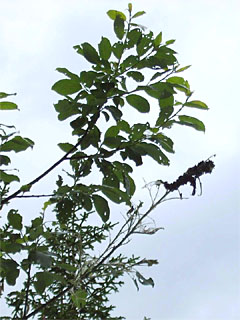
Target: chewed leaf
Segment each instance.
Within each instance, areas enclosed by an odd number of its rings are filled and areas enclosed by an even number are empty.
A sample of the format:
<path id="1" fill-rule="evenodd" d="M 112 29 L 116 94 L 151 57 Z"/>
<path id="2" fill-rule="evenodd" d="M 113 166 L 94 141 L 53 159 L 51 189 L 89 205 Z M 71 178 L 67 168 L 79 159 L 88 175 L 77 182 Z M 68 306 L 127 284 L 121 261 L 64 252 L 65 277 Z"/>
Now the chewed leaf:
<path id="1" fill-rule="evenodd" d="M 108 204 L 108 202 L 102 197 L 98 195 L 94 195 L 92 196 L 94 204 L 94 205 L 98 214 L 100 215 L 100 216 L 104 223 L 105 222 L 109 219 L 110 211 Z"/>

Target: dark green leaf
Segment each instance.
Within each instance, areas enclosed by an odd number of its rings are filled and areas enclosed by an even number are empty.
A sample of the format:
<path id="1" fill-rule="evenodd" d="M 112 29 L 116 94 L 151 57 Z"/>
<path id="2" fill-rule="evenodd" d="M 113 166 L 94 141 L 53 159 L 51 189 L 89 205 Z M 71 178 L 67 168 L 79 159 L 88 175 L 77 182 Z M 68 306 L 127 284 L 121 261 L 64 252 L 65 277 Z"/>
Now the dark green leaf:
<path id="1" fill-rule="evenodd" d="M 117 15 L 114 21 L 114 31 L 117 37 L 121 40 L 123 38 L 124 34 L 124 21 L 121 17 L 120 15 Z"/>
<path id="2" fill-rule="evenodd" d="M 141 38 L 141 39 L 137 44 L 137 52 L 139 56 L 141 56 L 145 54 L 150 48 L 152 44 L 152 42 L 151 38 L 150 38 L 146 35 Z"/>
<path id="3" fill-rule="evenodd" d="M 98 64 L 100 61 L 98 54 L 95 48 L 88 43 L 86 42 L 82 44 L 83 54 L 87 61 L 89 61 L 89 62 L 94 64 Z"/>
<path id="4" fill-rule="evenodd" d="M 138 111 L 142 113 L 146 113 L 150 111 L 150 106 L 147 100 L 141 96 L 135 94 L 131 94 L 126 97 L 127 102 L 133 107 L 137 109 Z"/>
<path id="5" fill-rule="evenodd" d="M 79 289 L 75 291 L 71 296 L 73 302 L 76 307 L 80 309 L 84 307 L 86 304 L 87 292 L 81 289 Z"/>
<path id="6" fill-rule="evenodd" d="M 194 108 L 202 109 L 207 110 L 209 109 L 207 105 L 201 101 L 195 100 L 191 101 L 190 101 L 184 104 L 186 106 Z"/>
<path id="7" fill-rule="evenodd" d="M 134 14 L 132 18 L 136 18 L 140 16 L 141 16 L 147 12 L 144 11 L 140 11 L 138 12 L 135 14 Z"/>
<path id="8" fill-rule="evenodd" d="M 100 57 L 104 60 L 108 60 L 110 58 L 112 50 L 111 48 L 111 44 L 108 38 L 102 37 L 101 43 L 100 41 L 98 48 L 99 46 L 99 51 Z"/>
<path id="9" fill-rule="evenodd" d="M 17 211 L 13 210 L 10 210 L 8 213 L 8 219 L 9 223 L 13 228 L 17 230 L 21 230 L 23 226 L 22 225 L 22 216 L 19 214 L 15 212 Z"/>
<path id="10" fill-rule="evenodd" d="M 143 142 L 138 144 L 133 148 L 133 149 L 137 151 L 141 154 L 143 155 L 147 155 L 151 157 L 160 164 L 167 165 L 169 165 L 169 160 L 166 156 L 156 145 L 148 143 Z"/>
<path id="11" fill-rule="evenodd" d="M 16 280 L 18 277 L 20 272 L 18 268 L 18 264 L 13 260 L 8 260 L 0 258 L 0 265 L 3 270 L 4 275 L 6 278 L 7 284 L 12 286 L 16 284 Z"/>
<path id="12" fill-rule="evenodd" d="M 129 159 L 134 161 L 136 165 L 137 166 L 142 165 L 143 161 L 142 163 L 142 157 L 140 153 L 135 150 L 131 147 L 127 147 L 124 152 L 122 152 L 120 153 L 122 157 L 123 161 L 124 160 L 128 157 Z"/>
<path id="13" fill-rule="evenodd" d="M 144 81 L 144 77 L 143 74 L 137 71 L 129 71 L 128 73 L 127 71 L 127 76 L 128 76 L 134 79 L 135 81 L 140 82 Z"/>
<path id="14" fill-rule="evenodd" d="M 115 120 L 116 121 L 120 120 L 122 115 L 122 113 L 117 107 L 113 106 L 106 106 L 105 109 L 109 111 L 112 115 Z"/>
<path id="15" fill-rule="evenodd" d="M 160 133 L 157 134 L 152 136 L 151 139 L 152 140 L 155 142 L 160 144 L 164 150 L 168 151 L 166 152 L 174 153 L 173 146 L 173 141 L 168 137 Z"/>
<path id="16" fill-rule="evenodd" d="M 126 18 L 125 14 L 119 11 L 115 10 L 109 10 L 107 13 L 108 16 L 113 20 L 115 20 L 117 16 L 120 16 L 125 22 Z"/>
<path id="17" fill-rule="evenodd" d="M 129 56 L 122 62 L 121 66 L 124 70 L 137 64 L 139 60 L 138 56 L 131 55 Z"/>
<path id="18" fill-rule="evenodd" d="M 42 217 L 38 217 L 34 219 L 30 222 L 32 223 L 32 228 L 36 228 L 42 225 L 43 223 L 43 218 Z"/>
<path id="19" fill-rule="evenodd" d="M 59 263 L 58 266 L 59 267 L 70 272 L 74 272 L 77 271 L 78 268 L 69 264 L 63 263 Z"/>
<path id="20" fill-rule="evenodd" d="M 109 219 L 110 211 L 108 204 L 108 202 L 102 197 L 98 195 L 93 195 L 92 197 L 94 204 L 95 208 L 97 212 L 100 216 L 103 221 L 104 222 L 105 222 Z"/>
<path id="21" fill-rule="evenodd" d="M 18 243 L 14 243 L 11 239 L 10 241 L 0 241 L 0 245 L 1 251 L 3 251 L 7 253 L 16 253 L 21 251 L 22 247 L 22 245 Z"/>
<path id="22" fill-rule="evenodd" d="M 17 105 L 15 103 L 11 102 L 3 101 L 5 102 L 0 102 L 0 110 L 14 110 L 18 109 Z"/>
<path id="23" fill-rule="evenodd" d="M 75 152 L 77 149 L 74 147 L 75 146 L 69 143 L 59 143 L 58 145 L 62 151 L 63 151 L 67 153 L 71 150 L 72 150 L 71 153 Z"/>
<path id="24" fill-rule="evenodd" d="M 205 127 L 202 121 L 199 120 L 193 117 L 188 116 L 184 115 L 182 115 L 177 118 L 179 118 L 179 122 L 176 122 L 179 124 L 189 126 L 195 128 L 196 130 L 205 132 Z"/>
<path id="25" fill-rule="evenodd" d="M 20 182 L 20 181 L 19 177 L 15 175 L 7 174 L 5 171 L 1 170 L 0 171 L 0 181 L 2 181 L 6 183 L 6 184 L 10 183 L 14 181 Z"/>
<path id="26" fill-rule="evenodd" d="M 41 295 L 47 287 L 49 287 L 57 277 L 55 276 L 58 276 L 51 273 L 46 271 L 47 272 L 38 272 L 35 274 L 36 280 L 34 283 L 34 287 L 35 287 L 37 293 Z"/>
<path id="27" fill-rule="evenodd" d="M 127 38 L 129 39 L 129 46 L 132 47 L 136 44 L 137 44 L 138 41 L 142 34 L 140 30 L 137 28 L 132 30 L 127 34 Z"/>
<path id="28" fill-rule="evenodd" d="M 8 156 L 0 155 L 0 166 L 5 165 L 7 165 L 11 163 L 11 161 L 9 157 Z"/>
<path id="29" fill-rule="evenodd" d="M 78 114 L 79 112 L 77 104 L 72 103 L 65 99 L 63 100 L 58 101 L 58 103 L 54 105 L 56 111 L 59 113 L 58 118 L 61 122 L 62 121 L 72 116 L 73 115 Z"/>
<path id="30" fill-rule="evenodd" d="M 20 152 L 25 150 L 30 147 L 32 148 L 34 144 L 34 142 L 28 138 L 24 138 L 20 136 L 15 136 L 14 138 L 8 141 L 1 145 L 1 151 L 3 152 L 7 151 L 11 151 Z"/>
<path id="31" fill-rule="evenodd" d="M 72 79 L 62 79 L 64 80 L 60 80 L 57 82 L 52 86 L 52 90 L 53 90 L 59 94 L 64 96 L 69 95 L 70 95 L 77 92 L 81 89 L 81 85 L 80 82 Z"/>
<path id="32" fill-rule="evenodd" d="M 105 138 L 108 137 L 114 137 L 118 135 L 119 131 L 119 130 L 118 126 L 110 126 L 112 127 L 108 128 L 105 134 Z"/>
<path id="33" fill-rule="evenodd" d="M 31 258 L 36 264 L 40 264 L 43 268 L 47 268 L 51 266 L 53 261 L 52 257 L 51 257 L 50 253 L 46 252 L 36 251 L 31 254 Z"/>
<path id="34" fill-rule="evenodd" d="M 112 201 L 119 204 L 119 203 L 126 202 L 124 203 L 129 204 L 130 203 L 129 196 L 125 193 L 117 188 L 106 185 L 102 185 L 100 188 L 103 193 Z"/>
<path id="35" fill-rule="evenodd" d="M 118 42 L 114 44 L 112 48 L 113 53 L 117 59 L 121 59 L 120 58 L 123 52 L 124 48 L 124 46 L 122 42 Z"/>

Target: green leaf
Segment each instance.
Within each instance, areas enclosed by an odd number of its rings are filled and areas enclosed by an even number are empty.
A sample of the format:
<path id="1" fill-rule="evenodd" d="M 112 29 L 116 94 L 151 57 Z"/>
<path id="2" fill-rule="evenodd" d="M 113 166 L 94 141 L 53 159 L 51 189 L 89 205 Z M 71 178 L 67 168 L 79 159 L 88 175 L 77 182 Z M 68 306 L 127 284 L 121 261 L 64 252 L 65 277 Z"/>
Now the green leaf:
<path id="1" fill-rule="evenodd" d="M 100 41 L 98 48 L 99 46 L 99 51 L 100 57 L 104 60 L 108 60 L 110 58 L 112 51 L 111 44 L 108 38 L 102 37 L 101 43 Z"/>
<path id="2" fill-rule="evenodd" d="M 156 48 L 157 47 L 161 44 L 162 40 L 162 32 L 160 32 L 154 40 L 154 44 Z"/>
<path id="3" fill-rule="evenodd" d="M 147 12 L 144 11 L 140 11 L 138 12 L 135 14 L 134 14 L 132 18 L 136 18 L 140 16 L 141 16 Z"/>
<path id="4" fill-rule="evenodd" d="M 14 110 L 18 109 L 17 105 L 15 103 L 11 102 L 3 101 L 5 102 L 0 102 L 0 110 Z"/>
<path id="5" fill-rule="evenodd" d="M 171 39 L 171 40 L 166 41 L 165 45 L 166 43 L 166 45 L 170 45 L 174 43 L 175 43 L 175 39 Z"/>
<path id="6" fill-rule="evenodd" d="M 130 3 L 129 2 L 128 7 L 129 12 L 132 12 L 132 4 Z"/>
<path id="7" fill-rule="evenodd" d="M 137 52 L 139 56 L 141 56 L 145 54 L 151 47 L 152 45 L 152 41 L 151 37 L 149 37 L 146 35 L 141 38 L 141 39 L 137 44 Z"/>
<path id="8" fill-rule="evenodd" d="M 52 90 L 53 90 L 59 94 L 64 96 L 69 95 L 70 95 L 77 92 L 81 89 L 81 85 L 80 82 L 72 79 L 62 79 L 57 82 L 52 86 Z"/>
<path id="9" fill-rule="evenodd" d="M 18 268 L 18 264 L 13 260 L 0 259 L 0 266 L 2 270 L 3 268 L 4 277 L 5 275 L 7 284 L 12 286 L 16 284 L 16 280 L 18 277 L 20 272 Z"/>
<path id="10" fill-rule="evenodd" d="M 123 52 L 124 48 L 124 47 L 123 43 L 119 42 L 118 42 L 114 44 L 112 48 L 113 53 L 117 59 L 121 59 L 120 58 Z"/>
<path id="11" fill-rule="evenodd" d="M 194 128 L 195 129 L 199 131 L 201 131 L 205 132 L 205 127 L 202 121 L 199 120 L 193 117 L 188 116 L 184 115 L 182 115 L 177 118 L 179 118 L 179 122 L 175 122 L 182 125 L 184 125 L 189 126 Z"/>
<path id="12" fill-rule="evenodd" d="M 71 296 L 73 302 L 76 307 L 80 309 L 81 308 L 83 308 L 86 304 L 87 292 L 81 289 L 79 289 L 75 291 Z"/>
<path id="13" fill-rule="evenodd" d="M 150 106 L 147 100 L 141 96 L 135 94 L 131 94 L 127 96 L 126 99 L 129 104 L 140 112 L 142 113 L 146 113 L 150 111 Z"/>
<path id="14" fill-rule="evenodd" d="M 74 272 L 78 270 L 78 268 L 69 264 L 63 263 L 59 263 L 58 266 L 59 267 L 65 270 L 72 272 Z"/>
<path id="15" fill-rule="evenodd" d="M 186 95 L 190 96 L 189 95 L 191 94 L 190 87 L 188 81 L 185 80 L 181 77 L 173 76 L 175 77 L 171 77 L 166 80 L 169 83 L 173 84 L 175 88 L 186 93 Z"/>
<path id="16" fill-rule="evenodd" d="M 46 252 L 36 251 L 31 253 L 31 258 L 36 264 L 40 264 L 43 268 L 47 268 L 51 266 L 53 261 L 52 257 L 51 257 L 50 253 Z"/>
<path id="17" fill-rule="evenodd" d="M 78 109 L 78 108 L 77 104 L 69 102 L 69 101 L 65 99 L 63 100 L 58 101 L 58 103 L 54 105 L 56 111 L 59 113 L 58 118 L 61 122 L 62 121 L 72 116 L 73 115 L 80 113 Z"/>
<path id="18" fill-rule="evenodd" d="M 119 204 L 120 203 L 124 202 L 128 205 L 130 204 L 130 200 L 128 195 L 124 192 L 120 190 L 117 188 L 106 185 L 102 185 L 100 188 L 101 191 L 112 201 Z"/>
<path id="19" fill-rule="evenodd" d="M 174 153 L 173 146 L 173 141 L 168 137 L 160 133 L 157 134 L 152 136 L 151 139 L 152 140 L 155 142 L 160 144 L 164 150 L 165 150 L 170 153 Z"/>
<path id="20" fill-rule="evenodd" d="M 38 272 L 35 274 L 36 280 L 35 282 L 34 280 L 34 286 L 36 290 L 37 293 L 41 295 L 47 287 L 48 287 L 52 284 L 55 279 L 56 281 L 56 275 L 53 274 L 49 272 Z"/>
<path id="21" fill-rule="evenodd" d="M 31 184 L 25 184 L 27 185 L 22 185 L 20 189 L 22 192 L 26 192 L 30 191 L 30 190 L 32 186 Z"/>
<path id="22" fill-rule="evenodd" d="M 8 174 L 2 170 L 0 170 L 0 181 L 2 181 L 7 184 L 12 182 L 15 181 L 20 182 L 20 180 L 18 176 L 14 175 Z"/>
<path id="23" fill-rule="evenodd" d="M 125 21 L 126 21 L 126 17 L 125 14 L 119 11 L 115 10 L 109 10 L 107 13 L 108 16 L 113 20 L 115 20 L 117 16 L 120 16 L 122 20 L 123 19 Z"/>
<path id="24" fill-rule="evenodd" d="M 122 113 L 117 107 L 113 106 L 106 106 L 105 109 L 109 111 L 112 115 L 115 120 L 115 121 L 119 121 L 121 119 L 122 115 Z"/>
<path id="25" fill-rule="evenodd" d="M 195 100 L 191 101 L 190 101 L 184 104 L 186 106 L 194 108 L 202 109 L 207 110 L 209 109 L 207 105 L 201 101 Z"/>
<path id="26" fill-rule="evenodd" d="M 117 37 L 121 40 L 123 38 L 124 34 L 124 20 L 119 16 L 121 15 L 117 15 L 114 21 L 114 31 Z"/>
<path id="27" fill-rule="evenodd" d="M 8 156 L 0 155 L 0 166 L 5 165 L 7 165 L 11 163 L 11 161 L 9 157 Z M 0 149 L 1 151 L 1 146 Z"/>
<path id="28" fill-rule="evenodd" d="M 63 74 L 73 80 L 78 81 L 79 81 L 80 77 L 79 79 L 79 76 L 69 71 L 68 69 L 64 68 L 56 68 L 57 71 Z"/>
<path id="29" fill-rule="evenodd" d="M 16 93 L 10 94 L 8 94 L 4 92 L 0 92 L 0 99 L 4 98 L 9 96 L 16 95 Z"/>
<path id="30" fill-rule="evenodd" d="M 160 164 L 167 165 L 169 165 L 169 160 L 166 156 L 160 149 L 159 147 L 153 144 L 144 142 L 137 144 L 133 149 L 137 151 L 142 155 L 147 155 L 151 157 Z"/>
<path id="31" fill-rule="evenodd" d="M 34 142 L 28 138 L 24 138 L 20 136 L 15 136 L 14 138 L 8 141 L 3 144 L 2 144 L 0 148 L 2 152 L 9 151 L 20 152 L 25 150 L 30 147 L 32 148 L 34 144 Z"/>
<path id="32" fill-rule="evenodd" d="M 75 149 L 75 146 L 69 143 L 59 143 L 58 145 L 62 151 L 66 152 L 67 153 L 71 151 L 69 150 L 72 150 L 71 153 L 75 152 L 77 149 L 76 147 Z"/>
<path id="33" fill-rule="evenodd" d="M 12 229 L 21 230 L 23 226 L 22 223 L 22 216 L 20 214 L 16 213 L 16 210 L 13 210 L 13 209 L 8 212 L 8 218 L 9 224 L 14 228 Z"/>
<path id="34" fill-rule="evenodd" d="M 42 217 L 38 217 L 34 219 L 31 221 L 31 226 L 32 228 L 36 228 L 42 225 L 43 223 L 43 218 Z"/>
<path id="35" fill-rule="evenodd" d="M 98 64 L 100 61 L 98 54 L 96 50 L 93 46 L 86 42 L 82 44 L 83 54 L 87 61 L 89 61 L 89 62 L 94 64 Z"/>
<path id="36" fill-rule="evenodd" d="M 100 216 L 103 221 L 104 222 L 105 222 L 109 219 L 110 211 L 108 204 L 108 202 L 102 197 L 98 195 L 93 195 L 92 197 L 94 204 L 95 207 L 97 212 Z"/>
<path id="37" fill-rule="evenodd" d="M 175 72 L 178 73 L 182 72 L 186 70 L 191 67 L 191 65 L 187 65 L 189 66 L 186 66 L 176 70 Z"/>
<path id="38" fill-rule="evenodd" d="M 129 71 L 128 73 L 127 71 L 127 76 L 128 76 L 134 79 L 135 81 L 140 82 L 144 81 L 144 77 L 143 74 L 137 71 Z"/>

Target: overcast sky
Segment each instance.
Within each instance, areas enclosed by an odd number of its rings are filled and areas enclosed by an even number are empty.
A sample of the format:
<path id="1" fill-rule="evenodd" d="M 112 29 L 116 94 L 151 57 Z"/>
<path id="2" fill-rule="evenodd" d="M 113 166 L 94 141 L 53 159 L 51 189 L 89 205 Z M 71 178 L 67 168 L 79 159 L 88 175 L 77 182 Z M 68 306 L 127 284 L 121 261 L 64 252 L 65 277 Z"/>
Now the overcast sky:
<path id="1" fill-rule="evenodd" d="M 160 172 L 157 178 L 174 180 L 188 168 L 214 154 L 216 166 L 212 174 L 202 178 L 203 192 L 202 197 L 193 197 L 185 201 L 168 201 L 152 214 L 157 225 L 166 228 L 155 236 L 135 237 L 129 247 L 124 249 L 125 253 L 135 253 L 144 257 L 159 260 L 159 266 L 142 270 L 143 275 L 154 277 L 155 288 L 141 287 L 139 293 L 127 277 L 126 284 L 111 300 L 117 305 L 116 313 L 124 316 L 130 320 L 143 319 L 144 315 L 154 320 L 213 320 L 240 319 L 240 278 L 239 274 L 240 260 L 239 212 L 240 207 L 239 160 L 239 65 L 240 43 L 239 39 L 240 23 L 239 15 L 240 7 L 239 1 L 223 0 L 201 0 L 197 1 L 179 0 L 132 1 L 134 11 L 144 10 L 148 13 L 137 21 L 157 33 L 162 30 L 164 40 L 177 39 L 173 47 L 178 53 L 178 59 L 182 66 L 191 64 L 193 66 L 183 74 L 189 81 L 194 93 L 194 99 L 203 101 L 209 105 L 210 111 L 198 111 L 196 115 L 207 125 L 205 134 L 187 128 L 173 129 L 170 136 L 174 139 L 176 153 L 171 157 L 172 165 L 168 168 L 154 166 L 151 162 L 147 162 L 143 169 L 136 171 L 139 184 L 145 179 L 149 181 L 156 179 L 156 172 Z M 129 1 L 121 0 L 91 0 L 87 1 L 63 0 L 34 1 L 26 0 L 0 0 L 0 64 L 1 68 L 0 91 L 17 93 L 13 100 L 19 105 L 21 112 L 1 113 L 0 123 L 15 124 L 22 136 L 28 137 L 35 141 L 34 150 L 18 154 L 13 165 L 20 169 L 21 183 L 26 183 L 48 167 L 63 154 L 55 143 L 70 141 L 71 133 L 66 124 L 58 121 L 53 105 L 59 98 L 50 88 L 62 76 L 55 71 L 56 67 L 65 67 L 76 73 L 88 68 L 88 64 L 72 49 L 73 45 L 79 44 L 86 41 L 96 45 L 103 35 L 113 39 L 112 22 L 105 13 L 109 9 L 125 10 Z M 51 190 L 54 185 L 56 173 L 52 173 L 41 186 L 37 186 L 33 191 Z M 30 205 L 20 203 L 21 208 L 25 211 L 26 221 L 33 213 L 28 210 Z M 140 187 L 135 199 L 149 196 Z M 186 189 L 186 195 L 191 194 L 190 190 Z"/>

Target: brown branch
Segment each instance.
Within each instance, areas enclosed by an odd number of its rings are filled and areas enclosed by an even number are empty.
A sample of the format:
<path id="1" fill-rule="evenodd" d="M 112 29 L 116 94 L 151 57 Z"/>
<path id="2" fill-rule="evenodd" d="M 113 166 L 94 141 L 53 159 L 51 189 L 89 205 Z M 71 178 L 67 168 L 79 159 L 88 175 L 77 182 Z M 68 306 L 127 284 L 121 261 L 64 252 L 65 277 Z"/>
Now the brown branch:
<path id="1" fill-rule="evenodd" d="M 33 185 L 40 181 L 41 179 L 47 175 L 53 170 L 60 164 L 65 160 L 66 160 L 71 153 L 78 147 L 79 147 L 82 142 L 88 133 L 92 128 L 98 119 L 100 114 L 100 108 L 99 111 L 93 115 L 90 122 L 89 123 L 88 127 L 83 135 L 73 147 L 62 157 L 49 168 L 36 178 L 27 184 L 32 186 Z M 2 200 L 0 204 L 0 210 L 4 204 L 8 203 L 9 200 L 16 198 L 19 194 L 23 192 L 21 189 L 21 188 L 9 196 L 3 199 Z"/>

